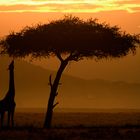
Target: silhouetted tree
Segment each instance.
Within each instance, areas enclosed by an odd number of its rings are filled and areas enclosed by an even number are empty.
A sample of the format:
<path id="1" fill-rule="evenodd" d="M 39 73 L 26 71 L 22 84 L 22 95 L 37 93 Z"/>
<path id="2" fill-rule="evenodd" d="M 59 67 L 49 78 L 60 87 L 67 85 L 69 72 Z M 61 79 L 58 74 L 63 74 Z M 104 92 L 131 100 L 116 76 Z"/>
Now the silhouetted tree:
<path id="1" fill-rule="evenodd" d="M 53 104 L 58 93 L 58 87 L 61 76 L 64 70 L 70 61 L 78 61 L 85 58 L 92 58 L 97 60 L 103 58 L 114 58 L 126 56 L 129 53 L 135 53 L 136 47 L 140 44 L 139 35 L 131 35 L 121 31 L 117 26 L 110 27 L 110 25 L 103 23 L 98 23 L 97 20 L 90 19 L 86 21 L 82 20 L 77 17 L 67 16 L 62 19 L 50 22 L 46 24 L 30 27 L 26 27 L 19 32 L 14 32 L 8 35 L 2 42 L 5 52 L 14 57 L 25 57 L 30 55 L 35 58 L 40 57 L 45 57 L 56 56 L 60 61 L 60 65 L 55 78 L 53 82 L 50 74 L 49 83 L 51 88 L 50 92 L 50 96 L 48 102 L 48 106 L 45 119 L 44 126 L 46 128 L 50 128 L 52 119 L 53 109 L 58 103 Z"/>

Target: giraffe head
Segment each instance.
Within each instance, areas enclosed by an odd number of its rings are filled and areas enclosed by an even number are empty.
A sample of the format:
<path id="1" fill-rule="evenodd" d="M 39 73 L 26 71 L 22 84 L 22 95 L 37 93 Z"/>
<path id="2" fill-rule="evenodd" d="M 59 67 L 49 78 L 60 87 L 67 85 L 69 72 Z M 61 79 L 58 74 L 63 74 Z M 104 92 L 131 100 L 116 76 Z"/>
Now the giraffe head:
<path id="1" fill-rule="evenodd" d="M 8 68 L 8 70 L 13 70 L 14 68 L 14 61 L 13 59 Z"/>

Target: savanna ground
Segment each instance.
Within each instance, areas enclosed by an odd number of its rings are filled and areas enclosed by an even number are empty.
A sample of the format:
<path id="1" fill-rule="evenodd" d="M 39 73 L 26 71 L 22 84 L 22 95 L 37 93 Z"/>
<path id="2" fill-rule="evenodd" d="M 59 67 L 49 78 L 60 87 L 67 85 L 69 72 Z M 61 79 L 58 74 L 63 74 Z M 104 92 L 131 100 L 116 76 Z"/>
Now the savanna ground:
<path id="1" fill-rule="evenodd" d="M 44 113 L 36 112 L 29 112 L 31 111 L 23 112 L 17 111 L 15 115 L 15 126 L 13 129 L 9 129 L 5 128 L 2 130 L 0 130 L 0 140 L 34 140 L 105 140 L 103 139 L 110 140 L 139 140 L 140 138 L 140 112 L 138 111 L 131 111 L 103 112 L 82 112 L 56 112 L 54 113 L 52 129 L 50 130 L 44 129 L 42 128 L 45 114 Z"/>

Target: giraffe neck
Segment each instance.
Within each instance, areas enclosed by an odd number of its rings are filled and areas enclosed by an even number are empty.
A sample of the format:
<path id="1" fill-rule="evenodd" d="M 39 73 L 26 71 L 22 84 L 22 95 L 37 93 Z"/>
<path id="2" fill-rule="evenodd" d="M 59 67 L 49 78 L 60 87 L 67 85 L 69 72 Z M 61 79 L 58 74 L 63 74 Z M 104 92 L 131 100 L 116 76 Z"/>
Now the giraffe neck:
<path id="1" fill-rule="evenodd" d="M 12 62 L 9 67 L 9 89 L 7 94 L 7 98 L 8 97 L 12 99 L 14 99 L 15 94 L 15 90 L 14 77 L 14 65 Z"/>
<path id="2" fill-rule="evenodd" d="M 14 70 L 10 70 L 9 74 L 10 72 L 9 77 L 10 75 L 9 82 L 9 92 L 10 90 L 13 94 L 15 92 L 15 88 L 14 79 Z"/>

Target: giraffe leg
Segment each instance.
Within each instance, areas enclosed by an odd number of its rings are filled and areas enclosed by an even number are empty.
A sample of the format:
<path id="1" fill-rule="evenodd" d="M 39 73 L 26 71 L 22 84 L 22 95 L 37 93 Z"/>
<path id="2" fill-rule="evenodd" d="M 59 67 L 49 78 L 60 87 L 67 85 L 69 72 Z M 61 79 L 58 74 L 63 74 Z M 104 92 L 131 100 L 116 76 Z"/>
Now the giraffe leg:
<path id="1" fill-rule="evenodd" d="M 0 127 L 2 127 L 2 113 L 0 113 Z"/>
<path id="2" fill-rule="evenodd" d="M 11 115 L 12 127 L 14 127 L 14 117 L 15 107 L 11 113 Z"/>
<path id="3" fill-rule="evenodd" d="M 10 121 L 11 113 L 12 112 L 8 111 L 8 115 L 7 126 L 10 127 Z"/>
<path id="4" fill-rule="evenodd" d="M 1 128 L 3 128 L 4 115 L 4 112 L 1 112 Z"/>

